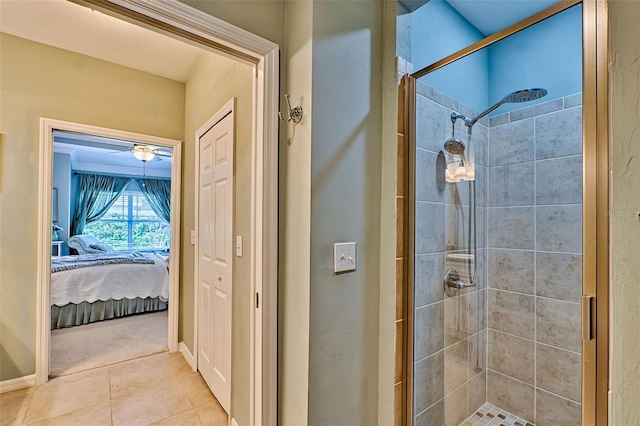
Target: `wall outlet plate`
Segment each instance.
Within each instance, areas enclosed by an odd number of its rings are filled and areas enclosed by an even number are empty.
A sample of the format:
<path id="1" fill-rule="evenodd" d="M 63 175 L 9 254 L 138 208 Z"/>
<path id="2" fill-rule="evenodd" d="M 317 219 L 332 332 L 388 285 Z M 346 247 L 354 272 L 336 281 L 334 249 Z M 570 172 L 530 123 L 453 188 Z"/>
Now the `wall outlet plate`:
<path id="1" fill-rule="evenodd" d="M 356 269 L 356 242 L 347 242 L 345 243 L 334 243 L 334 272 L 337 273 L 355 271 Z"/>

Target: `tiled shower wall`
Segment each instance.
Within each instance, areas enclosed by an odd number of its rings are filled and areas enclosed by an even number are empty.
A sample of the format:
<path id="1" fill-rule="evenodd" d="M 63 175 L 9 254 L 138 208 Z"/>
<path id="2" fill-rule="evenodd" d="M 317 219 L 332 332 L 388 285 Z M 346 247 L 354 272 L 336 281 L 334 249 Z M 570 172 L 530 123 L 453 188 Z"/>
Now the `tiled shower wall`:
<path id="1" fill-rule="evenodd" d="M 579 425 L 581 420 L 581 320 L 579 300 L 582 292 L 582 122 L 581 93 L 493 117 L 489 119 L 488 192 L 488 350 L 487 401 L 539 425 Z"/>
<path id="2" fill-rule="evenodd" d="M 473 117 L 475 112 L 418 81 L 416 99 L 417 121 L 415 177 L 416 181 L 415 256 L 415 304 L 408 312 L 414 315 L 414 425 L 437 424 L 457 425 L 486 401 L 538 424 L 580 424 L 581 351 L 579 299 L 582 293 L 581 260 L 582 165 L 581 94 L 569 96 L 479 121 L 474 127 L 469 149 L 473 153 L 477 174 L 479 286 L 452 297 L 444 296 L 442 279 L 449 264 L 446 255 L 466 247 L 464 236 L 468 235 L 468 183 L 445 183 L 443 143 L 451 134 L 450 114 L 454 110 Z M 456 136 L 467 142 L 466 129 L 460 120 L 456 125 Z M 405 196 L 399 188 L 399 213 Z M 398 146 L 405 146 L 403 136 Z"/>
<path id="3" fill-rule="evenodd" d="M 445 182 L 446 159 L 443 148 L 444 141 L 451 136 L 451 111 L 461 112 L 472 117 L 474 112 L 430 87 L 417 82 L 416 113 L 417 117 L 415 171 L 416 190 L 415 217 L 415 280 L 413 313 L 414 317 L 414 382 L 413 409 L 415 425 L 458 425 L 486 401 L 486 268 L 479 268 L 478 287 L 465 290 L 453 297 L 444 296 L 443 279 L 446 269 L 453 266 L 447 259 L 447 254 L 467 248 L 469 208 L 469 183 L 465 182 L 454 184 Z M 479 266 L 486 265 L 487 156 L 488 136 L 487 121 L 474 125 L 471 145 L 466 148 L 475 156 L 477 180 Z M 466 142 L 468 137 L 462 119 L 456 123 L 457 136 Z M 455 265 L 456 270 L 464 269 L 464 265 Z"/>

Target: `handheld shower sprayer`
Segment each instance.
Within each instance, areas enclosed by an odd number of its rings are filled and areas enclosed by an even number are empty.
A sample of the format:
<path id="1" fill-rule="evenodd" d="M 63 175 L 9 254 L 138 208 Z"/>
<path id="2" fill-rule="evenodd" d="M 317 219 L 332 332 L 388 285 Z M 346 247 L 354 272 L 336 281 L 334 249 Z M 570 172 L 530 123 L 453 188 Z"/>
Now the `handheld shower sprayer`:
<path id="1" fill-rule="evenodd" d="M 455 123 L 457 119 L 463 119 L 468 129 L 469 143 L 471 142 L 471 135 L 473 124 L 505 103 L 516 103 L 532 101 L 547 96 L 547 90 L 540 88 L 520 90 L 506 95 L 503 99 L 475 117 L 471 118 L 455 112 L 451 113 L 452 129 L 452 136 L 444 142 L 444 148 L 449 154 L 460 156 L 460 161 L 454 161 L 447 166 L 446 175 L 447 182 L 457 183 L 462 180 L 469 181 L 469 236 L 467 253 L 463 255 L 457 254 L 457 256 L 467 260 L 467 275 L 462 277 L 454 266 L 448 269 L 444 278 L 444 291 L 449 296 L 454 296 L 462 289 L 476 286 L 478 273 L 477 244 L 477 230 L 476 197 L 475 175 L 472 164 L 468 162 L 465 153 L 465 143 L 455 137 Z"/>
<path id="2" fill-rule="evenodd" d="M 462 115 L 455 112 L 451 114 L 452 130 L 452 134 L 451 138 L 447 139 L 444 144 L 444 148 L 449 154 L 460 156 L 460 165 L 456 160 L 448 165 L 446 175 L 446 180 L 449 182 L 457 182 L 461 180 L 472 180 L 475 178 L 475 174 L 465 155 L 465 151 L 466 147 L 463 141 L 455 137 L 455 123 L 458 118 L 467 118 Z M 469 137 L 471 133 L 471 128 L 469 128 Z"/>

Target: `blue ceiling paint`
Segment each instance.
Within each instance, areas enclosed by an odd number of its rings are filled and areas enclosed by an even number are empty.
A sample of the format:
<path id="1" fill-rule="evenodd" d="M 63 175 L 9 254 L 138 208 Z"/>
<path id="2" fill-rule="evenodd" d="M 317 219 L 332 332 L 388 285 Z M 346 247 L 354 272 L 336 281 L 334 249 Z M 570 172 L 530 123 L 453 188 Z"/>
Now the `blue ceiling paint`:
<path id="1" fill-rule="evenodd" d="M 485 36 L 495 33 L 536 13 L 554 4 L 559 2 L 559 0 L 448 0 L 446 1 Z"/>

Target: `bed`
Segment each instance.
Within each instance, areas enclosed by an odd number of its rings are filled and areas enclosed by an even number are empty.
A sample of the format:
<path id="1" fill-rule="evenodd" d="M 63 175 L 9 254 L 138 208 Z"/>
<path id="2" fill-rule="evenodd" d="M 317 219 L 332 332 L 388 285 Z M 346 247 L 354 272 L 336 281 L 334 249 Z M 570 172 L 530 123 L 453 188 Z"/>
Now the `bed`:
<path id="1" fill-rule="evenodd" d="M 169 277 L 167 265 L 167 257 L 158 253 L 120 252 L 112 250 L 100 250 L 78 255 L 56 257 L 52 259 L 51 290 L 51 329 L 57 329 L 136 314 L 163 310 L 168 308 L 169 288 Z M 74 246 L 70 239 L 70 247 Z"/>

